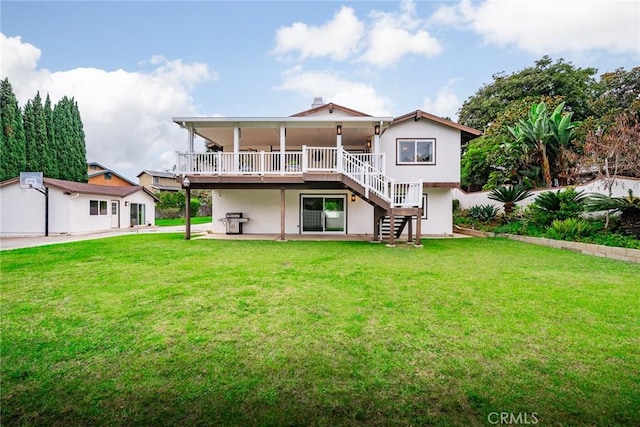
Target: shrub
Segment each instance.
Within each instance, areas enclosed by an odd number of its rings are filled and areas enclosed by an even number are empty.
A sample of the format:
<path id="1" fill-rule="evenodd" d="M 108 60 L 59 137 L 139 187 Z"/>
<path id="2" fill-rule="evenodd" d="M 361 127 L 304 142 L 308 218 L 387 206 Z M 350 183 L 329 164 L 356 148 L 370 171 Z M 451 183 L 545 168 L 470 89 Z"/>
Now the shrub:
<path id="1" fill-rule="evenodd" d="M 563 240 L 576 241 L 589 235 L 594 232 L 595 227 L 589 222 L 587 220 L 575 218 L 568 218 L 564 220 L 554 220 L 551 225 L 547 229 L 545 235 L 550 238 L 558 240 Z"/>
<path id="2" fill-rule="evenodd" d="M 480 221 L 488 222 L 492 220 L 497 216 L 499 209 L 493 205 L 488 204 L 486 205 L 474 205 L 468 209 L 468 214 L 471 218 L 476 219 Z"/>
<path id="3" fill-rule="evenodd" d="M 197 198 L 191 198 L 190 201 L 190 210 L 191 208 L 190 216 L 193 217 L 197 216 L 201 205 L 201 201 Z"/>
<path id="4" fill-rule="evenodd" d="M 549 191 L 539 194 L 532 205 L 534 212 L 535 221 L 545 225 L 549 224 L 555 220 L 564 220 L 568 218 L 578 218 L 584 211 L 584 205 L 586 197 L 583 191 L 576 191 L 574 188 L 570 187 L 563 191 L 559 189 L 557 192 Z"/>
<path id="5" fill-rule="evenodd" d="M 457 199 L 453 199 L 452 204 L 452 208 L 453 212 L 459 212 L 460 210 L 460 201 Z"/>
<path id="6" fill-rule="evenodd" d="M 627 197 L 611 197 L 600 194 L 593 194 L 589 196 L 585 204 L 586 211 L 593 212 L 607 210 L 613 212 L 617 212 L 621 213 L 620 220 L 620 227 L 626 234 L 633 235 L 640 238 L 640 197 L 635 197 L 632 190 L 629 188 Z"/>
<path id="7" fill-rule="evenodd" d="M 504 203 L 504 210 L 506 215 L 511 213 L 516 203 L 530 197 L 533 193 L 522 185 L 516 185 L 512 186 L 502 186 L 491 191 L 488 196 L 489 199 L 498 201 Z"/>

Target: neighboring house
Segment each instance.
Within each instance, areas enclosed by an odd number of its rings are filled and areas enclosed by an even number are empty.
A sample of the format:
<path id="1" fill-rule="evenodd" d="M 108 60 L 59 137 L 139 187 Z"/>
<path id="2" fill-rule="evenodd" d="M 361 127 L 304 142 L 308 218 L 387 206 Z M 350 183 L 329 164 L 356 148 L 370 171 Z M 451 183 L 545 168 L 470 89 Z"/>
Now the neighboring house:
<path id="1" fill-rule="evenodd" d="M 286 117 L 179 117 L 172 120 L 189 132 L 187 151 L 177 154 L 176 174 L 185 189 L 213 189 L 213 233 L 226 232 L 224 219 L 227 213 L 241 213 L 249 221 L 243 224 L 245 233 L 274 233 L 284 240 L 286 234 L 318 233 L 371 235 L 375 241 L 385 234 L 385 228 L 397 230 L 388 234 L 389 243 L 393 244 L 395 238 L 403 234 L 410 240 L 415 236 L 418 244 L 421 235 L 451 235 L 453 231 L 452 210 L 452 189 L 460 185 L 460 145 L 480 135 L 479 131 L 418 110 L 399 117 L 375 117 L 332 103 L 326 104 L 314 102 L 312 109 Z M 194 136 L 202 137 L 213 152 L 194 153 Z"/>
<path id="2" fill-rule="evenodd" d="M 139 185 L 144 187 L 153 192 L 166 191 L 178 191 L 182 189 L 181 185 L 176 181 L 176 177 L 175 173 L 158 171 L 144 170 L 137 176 L 138 178 Z"/>
<path id="3" fill-rule="evenodd" d="M 91 162 L 87 164 L 88 172 L 88 183 L 90 184 L 108 186 L 135 186 L 136 184 L 112 170 L 107 168 L 96 162 Z"/>
<path id="4" fill-rule="evenodd" d="M 155 225 L 155 204 L 158 199 L 141 186 L 107 186 L 88 184 L 54 179 L 44 178 L 44 184 L 48 189 L 49 207 L 48 230 L 49 234 L 70 234 L 85 233 L 117 229 L 125 229 L 135 225 Z M 0 235 L 4 237 L 15 236 L 45 235 L 45 196 L 37 190 L 20 188 L 19 177 L 0 183 Z"/>

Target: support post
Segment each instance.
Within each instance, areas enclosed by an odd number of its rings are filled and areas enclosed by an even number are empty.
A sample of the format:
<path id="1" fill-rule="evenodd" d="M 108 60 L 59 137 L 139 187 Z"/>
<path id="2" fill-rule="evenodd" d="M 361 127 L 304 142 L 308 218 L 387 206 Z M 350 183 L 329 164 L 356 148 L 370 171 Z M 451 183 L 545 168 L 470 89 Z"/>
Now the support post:
<path id="1" fill-rule="evenodd" d="M 385 210 L 382 208 L 376 205 L 375 207 L 374 205 L 374 223 L 373 238 L 373 242 L 378 243 L 381 241 L 380 230 L 380 225 L 381 217 L 382 219 L 385 215 Z"/>
<path id="2" fill-rule="evenodd" d="M 413 217 L 412 215 L 405 218 L 408 218 L 408 239 L 407 243 L 411 243 L 413 240 L 413 231 L 412 233 L 413 227 Z"/>
<path id="3" fill-rule="evenodd" d="M 281 208 L 280 217 L 280 235 L 279 240 L 281 241 L 285 241 L 285 199 L 285 190 L 283 186 L 280 190 L 280 210 Z"/>
<path id="4" fill-rule="evenodd" d="M 44 192 L 45 198 L 45 236 L 48 237 L 49 235 L 49 188 L 45 186 L 44 191 L 45 189 L 45 194 Z"/>
<path id="5" fill-rule="evenodd" d="M 45 237 L 49 237 L 49 188 L 45 186 L 42 188 L 31 186 L 31 188 L 33 188 L 45 196 Z"/>
<path id="6" fill-rule="evenodd" d="M 280 137 L 279 141 L 280 145 L 280 165 L 281 173 L 284 174 L 286 170 L 286 129 L 282 123 L 280 126 Z"/>
<path id="7" fill-rule="evenodd" d="M 422 209 L 418 209 L 417 219 L 416 224 L 416 237 L 415 246 L 418 247 L 422 247 L 421 242 L 421 231 L 422 213 Z"/>
<path id="8" fill-rule="evenodd" d="M 191 212 L 190 197 L 191 193 L 189 188 L 188 186 L 185 190 L 186 195 L 185 214 L 185 240 L 190 240 L 191 238 Z"/>
<path id="9" fill-rule="evenodd" d="M 388 246 L 391 247 L 395 247 L 395 216 L 392 208 L 389 212 L 390 222 L 389 237 L 389 241 Z"/>

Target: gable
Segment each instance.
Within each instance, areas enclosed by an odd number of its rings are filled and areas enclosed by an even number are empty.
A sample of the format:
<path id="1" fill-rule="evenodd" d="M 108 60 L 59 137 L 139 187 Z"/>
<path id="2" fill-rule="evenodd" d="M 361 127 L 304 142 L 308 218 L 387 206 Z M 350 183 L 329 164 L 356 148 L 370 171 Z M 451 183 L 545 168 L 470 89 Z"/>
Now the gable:
<path id="1" fill-rule="evenodd" d="M 325 117 L 329 118 L 342 117 L 371 117 L 371 115 L 333 103 L 329 103 L 316 107 L 295 114 L 290 117 Z"/>

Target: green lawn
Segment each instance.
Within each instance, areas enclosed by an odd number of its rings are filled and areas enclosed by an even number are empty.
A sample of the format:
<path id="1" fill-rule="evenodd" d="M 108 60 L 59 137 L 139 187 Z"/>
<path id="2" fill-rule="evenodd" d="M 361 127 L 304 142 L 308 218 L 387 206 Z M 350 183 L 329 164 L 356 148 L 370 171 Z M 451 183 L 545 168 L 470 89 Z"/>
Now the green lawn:
<path id="1" fill-rule="evenodd" d="M 2 425 L 453 425 L 490 425 L 487 417 L 495 411 L 536 418 L 538 425 L 633 425 L 640 417 L 640 266 L 501 239 L 424 240 L 424 249 L 400 246 L 393 249 L 365 242 L 272 242 L 201 240 L 185 241 L 179 233 L 126 236 L 2 252 L 0 301 L 2 310 L 1 401 Z"/>
<path id="2" fill-rule="evenodd" d="M 155 225 L 160 226 L 176 226 L 185 225 L 185 218 L 174 218 L 170 219 L 155 219 Z M 193 225 L 200 224 L 211 223 L 213 217 L 209 216 L 203 217 L 191 217 L 191 224 Z"/>

